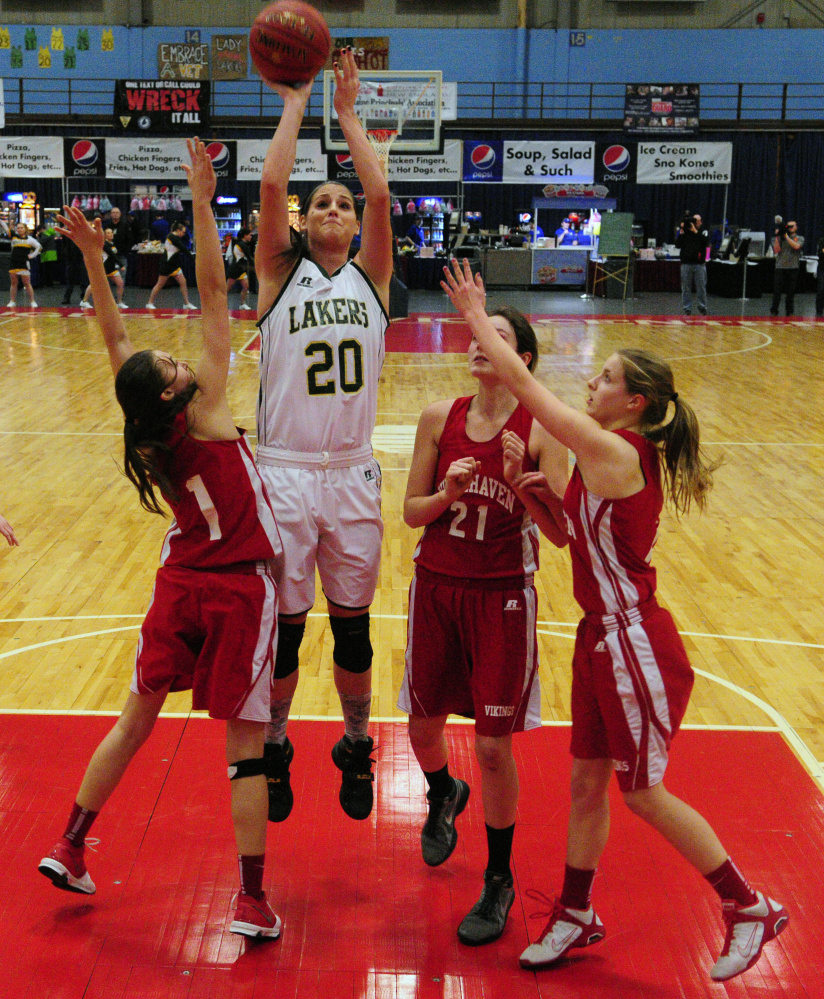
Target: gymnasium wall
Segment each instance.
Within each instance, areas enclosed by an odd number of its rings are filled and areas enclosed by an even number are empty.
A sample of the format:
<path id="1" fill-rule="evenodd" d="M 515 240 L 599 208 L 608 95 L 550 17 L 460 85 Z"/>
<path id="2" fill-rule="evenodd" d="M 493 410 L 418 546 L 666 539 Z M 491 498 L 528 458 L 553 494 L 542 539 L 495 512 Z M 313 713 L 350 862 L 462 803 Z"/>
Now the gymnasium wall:
<path id="1" fill-rule="evenodd" d="M 456 29 L 445 33 L 416 28 L 357 29 L 360 36 L 388 36 L 390 69 L 442 69 L 445 80 L 469 81 L 592 82 L 727 82 L 816 83 L 824 81 L 824 29 L 789 31 L 776 30 L 595 30 L 577 33 L 572 40 L 568 30 Z M 7 82 L 18 77 L 107 79 L 137 77 L 152 79 L 158 77 L 158 47 L 165 42 L 184 42 L 191 27 L 135 27 L 71 24 L 57 20 L 35 26 L 4 22 L 0 12 L 0 74 Z M 208 43 L 214 34 L 247 32 L 241 21 L 222 28 L 200 28 L 200 41 Z M 349 29 L 333 28 L 333 37 L 344 37 Z"/>
<path id="2" fill-rule="evenodd" d="M 824 25 L 824 12 L 818 4 L 787 0 L 781 3 L 754 3 L 750 0 L 697 0 L 693 2 L 652 2 L 645 0 L 528 0 L 526 7 L 526 28 L 614 29 L 709 28 L 790 29 L 818 27 Z M 73 0 L 0 0 L 0 23 L 48 24 L 61 19 L 77 24 L 210 26 L 229 27 L 250 23 L 264 4 L 260 0 Z M 314 0 L 334 27 L 453 28 L 517 28 L 519 0 L 373 0 Z M 764 16 L 759 26 L 758 15 Z"/>

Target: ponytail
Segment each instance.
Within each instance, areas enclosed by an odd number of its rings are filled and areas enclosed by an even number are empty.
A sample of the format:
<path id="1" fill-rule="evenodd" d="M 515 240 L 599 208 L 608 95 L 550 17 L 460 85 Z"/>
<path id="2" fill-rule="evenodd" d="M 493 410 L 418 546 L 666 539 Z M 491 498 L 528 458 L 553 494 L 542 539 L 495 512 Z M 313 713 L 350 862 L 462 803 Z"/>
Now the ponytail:
<path id="1" fill-rule="evenodd" d="M 137 488 L 142 506 L 149 512 L 165 515 L 154 490 L 155 484 L 163 496 L 173 501 L 179 498 L 174 484 L 172 450 L 168 443 L 176 417 L 186 408 L 199 388 L 193 382 L 170 400 L 160 399 L 165 388 L 164 375 L 152 350 L 144 350 L 133 355 L 123 364 L 115 379 L 116 396 L 124 413 L 124 470 L 127 477 Z"/>
<path id="2" fill-rule="evenodd" d="M 673 374 L 669 365 L 654 354 L 642 350 L 622 349 L 617 352 L 622 360 L 627 391 L 642 395 L 648 402 L 642 418 L 641 433 L 657 445 L 663 466 L 665 494 L 678 515 L 688 513 L 693 500 L 701 511 L 705 509 L 713 481 L 713 474 L 720 465 L 720 461 L 710 462 L 700 445 L 700 431 L 695 411 L 675 392 Z M 665 422 L 670 401 L 674 407 L 673 418 Z"/>

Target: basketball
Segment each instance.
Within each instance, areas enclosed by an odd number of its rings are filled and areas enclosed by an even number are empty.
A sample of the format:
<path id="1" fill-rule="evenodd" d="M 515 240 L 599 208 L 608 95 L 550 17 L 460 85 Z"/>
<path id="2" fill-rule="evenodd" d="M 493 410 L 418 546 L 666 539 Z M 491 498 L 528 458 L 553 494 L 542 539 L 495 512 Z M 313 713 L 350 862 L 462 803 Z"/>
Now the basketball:
<path id="1" fill-rule="evenodd" d="M 253 63 L 264 81 L 287 84 L 298 84 L 312 80 L 328 59 L 331 48 L 331 35 L 325 20 L 318 10 L 301 0 L 279 0 L 264 9 L 255 19 L 250 32 L 249 46 Z"/>

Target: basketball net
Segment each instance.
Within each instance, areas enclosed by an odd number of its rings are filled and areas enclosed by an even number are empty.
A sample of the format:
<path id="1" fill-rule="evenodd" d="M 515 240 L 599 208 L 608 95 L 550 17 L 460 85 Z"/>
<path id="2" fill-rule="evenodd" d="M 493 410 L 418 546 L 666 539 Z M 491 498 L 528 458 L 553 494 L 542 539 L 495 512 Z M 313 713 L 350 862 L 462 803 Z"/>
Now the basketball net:
<path id="1" fill-rule="evenodd" d="M 368 129 L 367 133 L 370 143 L 375 151 L 385 177 L 388 177 L 388 162 L 391 146 L 399 134 L 397 129 Z"/>

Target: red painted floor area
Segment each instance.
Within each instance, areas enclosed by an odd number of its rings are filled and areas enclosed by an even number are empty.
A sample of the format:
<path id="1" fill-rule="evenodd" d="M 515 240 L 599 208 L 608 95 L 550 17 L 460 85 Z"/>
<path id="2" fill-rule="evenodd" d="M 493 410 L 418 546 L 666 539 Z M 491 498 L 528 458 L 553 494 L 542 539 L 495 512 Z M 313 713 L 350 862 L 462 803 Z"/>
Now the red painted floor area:
<path id="1" fill-rule="evenodd" d="M 92 832 L 99 839 L 88 865 L 99 891 L 91 897 L 58 892 L 35 868 L 59 835 L 88 758 L 112 718 L 3 716 L 0 752 L 2 998 L 21 999 L 145 999 L 522 999 L 688 999 L 719 996 L 819 999 L 824 993 L 822 854 L 824 850 L 824 799 L 776 733 L 684 732 L 678 738 L 668 786 L 703 810 L 750 879 L 783 902 L 791 914 L 790 925 L 753 970 L 727 984 L 712 984 L 707 974 L 723 941 L 715 894 L 667 844 L 630 815 L 615 796 L 611 839 L 595 884 L 594 902 L 608 930 L 605 941 L 538 975 L 518 969 L 518 955 L 543 924 L 528 917 L 536 905 L 523 894 L 530 887 L 557 894 L 563 865 L 569 769 L 567 728 L 545 728 L 516 738 L 522 793 L 513 857 L 518 894 L 503 938 L 477 950 L 459 945 L 454 931 L 479 894 L 485 858 L 484 825 L 470 727 L 449 727 L 453 771 L 468 778 L 474 793 L 458 824 L 460 838 L 454 855 L 440 868 L 428 869 L 420 859 L 419 832 L 425 815 L 424 782 L 409 749 L 405 724 L 379 724 L 376 808 L 368 821 L 354 822 L 343 815 L 337 800 L 338 774 L 328 757 L 340 725 L 329 722 L 293 722 L 295 809 L 287 823 L 270 827 L 265 886 L 285 925 L 280 941 L 255 944 L 228 933 L 237 876 L 220 722 L 162 719 Z"/>

